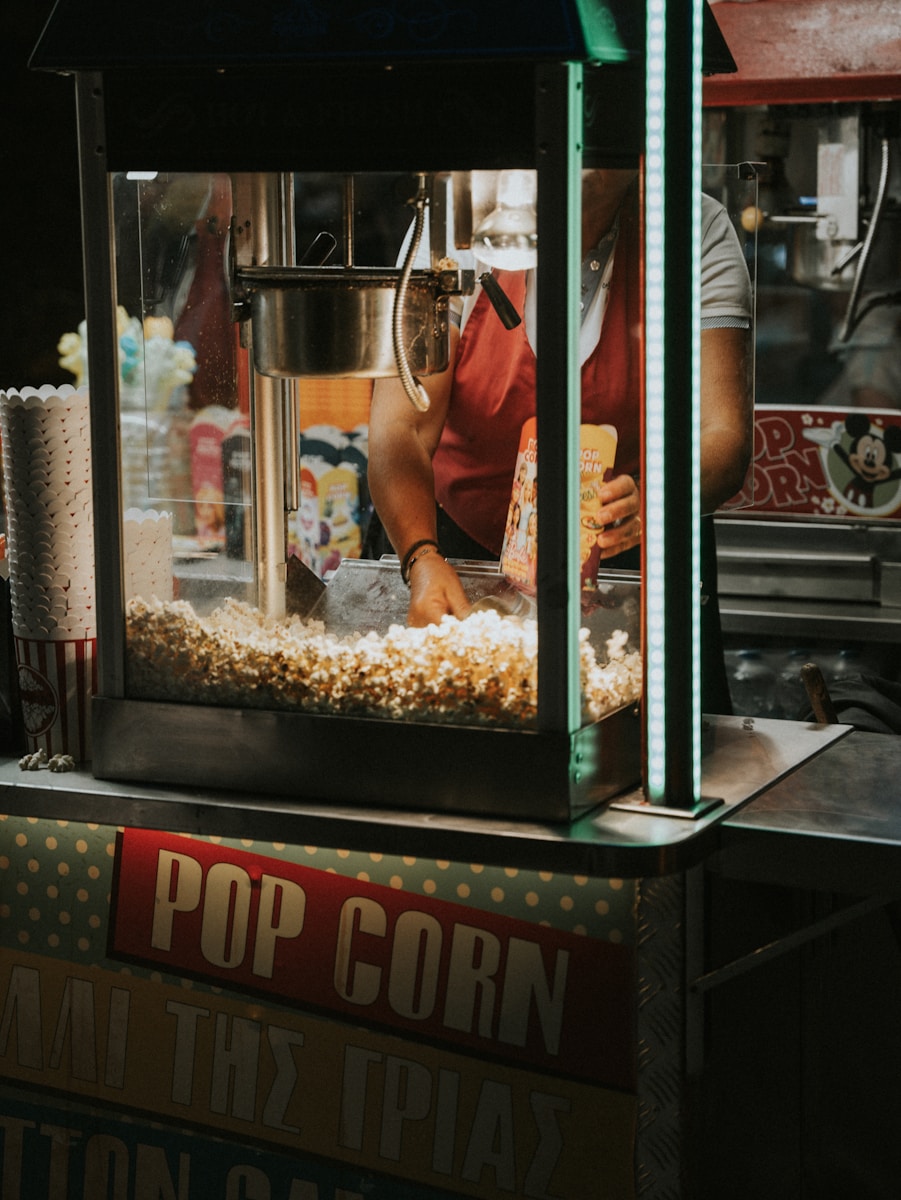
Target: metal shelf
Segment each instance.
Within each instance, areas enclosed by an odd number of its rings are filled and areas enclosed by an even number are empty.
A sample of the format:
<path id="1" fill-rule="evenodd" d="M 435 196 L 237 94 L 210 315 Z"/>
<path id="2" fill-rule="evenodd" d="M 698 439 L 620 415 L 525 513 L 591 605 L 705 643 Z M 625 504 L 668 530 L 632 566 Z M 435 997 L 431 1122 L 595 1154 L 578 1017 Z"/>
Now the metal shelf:
<path id="1" fill-rule="evenodd" d="M 721 625 L 725 633 L 756 634 L 788 638 L 797 636 L 808 639 L 813 636 L 819 639 L 889 644 L 901 644 L 901 609 L 869 604 L 842 604 L 797 600 L 787 597 L 744 597 L 720 596 Z"/>

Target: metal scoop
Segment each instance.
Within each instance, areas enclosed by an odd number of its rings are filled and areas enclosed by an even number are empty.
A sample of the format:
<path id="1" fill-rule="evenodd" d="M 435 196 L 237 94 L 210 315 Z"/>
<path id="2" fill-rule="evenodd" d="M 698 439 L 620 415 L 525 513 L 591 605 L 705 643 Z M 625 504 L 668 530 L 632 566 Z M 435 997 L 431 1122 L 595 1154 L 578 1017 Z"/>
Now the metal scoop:
<path id="1" fill-rule="evenodd" d="M 503 592 L 487 595 L 474 602 L 466 615 L 470 616 L 474 613 L 482 611 L 494 611 L 507 618 L 520 621 L 535 616 L 535 605 L 533 599 L 513 588 Z"/>

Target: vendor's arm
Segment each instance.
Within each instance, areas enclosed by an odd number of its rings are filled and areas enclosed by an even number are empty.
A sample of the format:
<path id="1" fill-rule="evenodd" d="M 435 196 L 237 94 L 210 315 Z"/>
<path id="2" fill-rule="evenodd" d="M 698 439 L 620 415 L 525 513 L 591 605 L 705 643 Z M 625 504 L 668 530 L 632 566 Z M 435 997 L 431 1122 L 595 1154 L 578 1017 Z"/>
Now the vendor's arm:
<path id="1" fill-rule="evenodd" d="M 430 399 L 430 407 L 424 414 L 412 406 L 398 377 L 377 380 L 374 385 L 369 428 L 369 484 L 374 506 L 396 553 L 403 559 L 413 545 L 430 541 L 437 543 L 434 478 L 431 460 L 441 437 L 450 396 L 453 367 L 444 372 L 419 379 Z M 438 622 L 447 614 L 464 617 L 470 606 L 457 574 L 439 552 L 416 553 L 407 574 L 411 593 L 408 619 L 412 626 Z M 457 333 L 452 329 L 450 360 L 454 362 Z"/>
<path id="2" fill-rule="evenodd" d="M 752 335 L 750 330 L 737 328 L 713 328 L 702 331 L 701 378 L 701 512 L 710 513 L 741 490 L 753 448 L 753 396 L 751 376 Z M 641 541 L 640 498 L 638 483 L 629 475 L 619 475 L 608 481 L 598 492 L 602 506 L 597 517 L 604 527 L 597 537 L 602 559 L 611 558 L 637 545 Z"/>
<path id="3" fill-rule="evenodd" d="M 714 327 L 701 332 L 701 418 L 700 422 L 701 460 L 701 512 L 711 513 L 741 490 L 753 450 L 753 386 L 752 382 L 753 336 L 751 329 Z"/>

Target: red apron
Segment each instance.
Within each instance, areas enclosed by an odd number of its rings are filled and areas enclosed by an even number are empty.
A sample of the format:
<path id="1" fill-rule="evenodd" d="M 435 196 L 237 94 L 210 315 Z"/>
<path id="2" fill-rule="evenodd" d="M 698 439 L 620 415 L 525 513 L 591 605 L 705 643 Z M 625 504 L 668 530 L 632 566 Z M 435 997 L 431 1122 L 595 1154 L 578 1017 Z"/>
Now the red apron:
<path id="1" fill-rule="evenodd" d="M 477 300 L 459 341 L 447 420 L 433 460 L 437 501 L 467 534 L 496 555 L 500 555 L 522 425 L 535 414 L 536 362 L 523 322 L 513 330 L 505 330 L 484 293 Z M 638 223 L 634 212 L 622 214 L 606 310 L 599 343 L 582 367 L 582 422 L 615 426 L 618 438 L 615 474 L 637 474 L 640 466 L 640 313 Z M 526 272 L 498 272 L 497 278 L 519 313 L 524 311 Z"/>

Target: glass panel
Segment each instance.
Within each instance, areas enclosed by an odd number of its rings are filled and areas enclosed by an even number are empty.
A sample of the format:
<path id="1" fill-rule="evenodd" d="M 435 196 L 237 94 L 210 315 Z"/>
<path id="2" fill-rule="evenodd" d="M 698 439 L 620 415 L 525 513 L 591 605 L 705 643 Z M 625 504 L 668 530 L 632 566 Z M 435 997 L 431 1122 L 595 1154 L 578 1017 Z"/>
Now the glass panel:
<path id="1" fill-rule="evenodd" d="M 207 608 L 225 593 L 252 598 L 249 507 L 251 490 L 250 405 L 245 352 L 238 344 L 238 328 L 233 321 L 228 268 L 228 239 L 232 204 L 230 179 L 226 175 L 162 174 L 144 178 L 121 175 L 113 177 L 117 254 L 120 416 L 122 435 L 122 494 L 126 556 L 125 595 L 168 601 L 177 595 Z"/>
<path id="2" fill-rule="evenodd" d="M 535 722 L 537 625 L 527 520 L 512 530 L 507 579 L 498 553 L 478 561 L 468 554 L 449 552 L 474 612 L 425 628 L 407 627 L 409 596 L 390 542 L 375 538 L 367 477 L 372 376 L 384 376 L 380 368 L 349 371 L 345 349 L 358 343 L 365 358 L 384 334 L 405 253 L 417 178 L 406 175 L 330 176 L 297 174 L 286 194 L 299 266 L 260 268 L 239 237 L 245 227 L 240 180 L 218 175 L 159 175 L 149 179 L 115 177 L 119 297 L 122 309 L 120 348 L 127 623 L 127 689 L 129 698 L 395 719 L 530 728 Z M 594 564 L 585 598 L 581 686 L 586 724 L 638 699 L 641 681 L 639 579 L 632 571 L 600 577 Z M 473 273 L 487 269 L 450 236 L 434 257 L 427 233 L 451 224 L 451 174 L 434 178 L 430 216 L 413 270 L 429 308 L 419 325 L 447 330 L 449 313 L 475 301 Z M 273 520 L 279 524 L 278 553 L 284 557 L 283 594 L 274 598 L 259 581 L 270 568 L 262 526 Z M 273 356 L 260 376 L 261 358 L 285 347 L 294 361 L 297 342 L 318 340 L 309 374 L 290 380 Z M 536 480 L 524 491 L 511 463 L 506 496 L 519 492 L 520 510 L 535 508 Z M 264 486 L 285 473 L 285 504 L 266 512 Z M 503 177 L 501 203 L 531 181 Z M 443 373 L 446 360 L 424 364 L 422 378 Z M 329 371 L 330 349 L 341 351 L 342 369 Z M 294 325 L 284 314 L 296 301 L 302 315 Z M 271 281 L 275 294 L 259 304 L 259 294 Z M 383 280 L 377 270 L 391 276 L 386 309 Z M 290 487 L 294 467 L 300 471 L 295 495 Z M 285 320 L 284 340 L 271 334 Z"/>
<path id="3" fill-rule="evenodd" d="M 705 164 L 702 168 L 702 190 L 725 208 L 736 234 L 748 272 L 750 284 L 750 312 L 752 316 L 752 327 L 748 341 L 748 384 L 751 396 L 755 395 L 756 356 L 754 349 L 754 325 L 756 318 L 758 230 L 762 219 L 758 202 L 758 164 L 747 162 L 727 165 Z M 719 506 L 718 512 L 730 511 L 750 506 L 754 492 L 754 466 L 752 461 L 747 470 L 743 485 L 734 495 Z M 703 330 L 710 322 L 704 318 L 704 273 L 702 267 L 702 370 L 703 366 Z"/>

